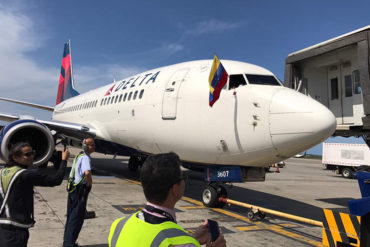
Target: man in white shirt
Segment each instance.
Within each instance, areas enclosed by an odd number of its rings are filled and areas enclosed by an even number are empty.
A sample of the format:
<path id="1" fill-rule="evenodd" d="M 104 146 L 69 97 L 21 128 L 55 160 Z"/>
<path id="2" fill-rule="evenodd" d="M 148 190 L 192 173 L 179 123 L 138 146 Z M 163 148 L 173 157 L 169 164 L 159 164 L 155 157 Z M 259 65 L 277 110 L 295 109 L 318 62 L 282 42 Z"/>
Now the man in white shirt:
<path id="1" fill-rule="evenodd" d="M 91 161 L 90 154 L 95 151 L 95 144 L 93 138 L 88 138 L 83 140 L 82 145 L 83 151 L 78 154 L 75 158 L 73 164 L 70 174 L 70 177 L 73 181 L 73 187 L 76 188 L 68 192 L 67 214 L 67 218 L 65 226 L 64 236 L 63 247 L 73 247 L 78 246 L 76 242 L 84 221 L 88 196 L 92 186 Z"/>

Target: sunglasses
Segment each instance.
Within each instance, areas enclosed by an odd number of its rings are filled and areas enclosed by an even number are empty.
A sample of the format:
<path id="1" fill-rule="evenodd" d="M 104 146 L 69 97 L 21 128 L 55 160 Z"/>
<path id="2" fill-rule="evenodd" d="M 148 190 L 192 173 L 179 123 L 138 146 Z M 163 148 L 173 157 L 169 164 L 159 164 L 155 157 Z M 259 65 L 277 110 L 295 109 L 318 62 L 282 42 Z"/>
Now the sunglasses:
<path id="1" fill-rule="evenodd" d="M 34 156 L 35 155 L 35 151 L 34 150 L 26 153 L 21 154 L 27 157 Z"/>

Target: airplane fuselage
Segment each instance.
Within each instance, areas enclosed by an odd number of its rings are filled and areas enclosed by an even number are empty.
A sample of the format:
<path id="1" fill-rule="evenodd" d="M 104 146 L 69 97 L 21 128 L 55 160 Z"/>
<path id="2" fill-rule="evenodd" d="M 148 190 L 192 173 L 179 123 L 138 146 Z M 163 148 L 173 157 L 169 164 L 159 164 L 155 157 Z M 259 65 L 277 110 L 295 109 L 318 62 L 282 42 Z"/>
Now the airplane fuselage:
<path id="1" fill-rule="evenodd" d="M 152 154 L 174 151 L 180 156 L 181 160 L 200 163 L 248 166 L 265 166 L 292 156 L 321 142 L 331 135 L 335 128 L 335 120 L 330 111 L 313 99 L 278 84 L 272 85 L 252 84 L 246 75 L 262 75 L 276 78 L 271 72 L 261 67 L 246 63 L 226 60 L 221 61 L 229 75 L 243 76 L 246 85 L 241 84 L 233 89 L 226 88 L 222 90 L 220 98 L 213 107 L 209 107 L 209 86 L 208 81 L 212 60 L 202 60 L 183 63 L 148 71 L 110 84 L 66 100 L 56 106 L 53 115 L 53 120 L 82 124 L 93 127 L 96 131 L 96 138 L 117 143 L 138 150 L 143 153 Z"/>

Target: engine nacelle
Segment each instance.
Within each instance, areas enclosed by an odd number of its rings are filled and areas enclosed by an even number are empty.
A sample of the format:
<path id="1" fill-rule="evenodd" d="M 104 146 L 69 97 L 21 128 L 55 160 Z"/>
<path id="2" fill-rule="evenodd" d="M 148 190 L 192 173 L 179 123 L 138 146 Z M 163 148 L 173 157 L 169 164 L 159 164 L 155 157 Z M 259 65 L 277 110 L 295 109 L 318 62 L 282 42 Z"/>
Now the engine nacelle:
<path id="1" fill-rule="evenodd" d="M 25 142 L 29 143 L 35 152 L 34 161 L 34 165 L 38 165 L 42 164 L 47 163 L 53 154 L 55 146 L 53 136 L 48 128 L 43 124 L 33 120 L 19 120 L 11 123 L 4 127 L 0 132 L 0 158 L 6 162 L 8 162 L 9 149 L 13 145 L 19 142 Z"/>

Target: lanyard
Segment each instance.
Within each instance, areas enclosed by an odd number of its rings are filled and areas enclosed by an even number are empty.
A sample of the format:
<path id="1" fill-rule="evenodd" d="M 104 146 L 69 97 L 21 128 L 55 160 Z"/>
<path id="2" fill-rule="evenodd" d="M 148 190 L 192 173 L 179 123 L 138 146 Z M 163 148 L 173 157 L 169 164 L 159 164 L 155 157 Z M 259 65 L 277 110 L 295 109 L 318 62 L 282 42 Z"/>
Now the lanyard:
<path id="1" fill-rule="evenodd" d="M 175 221 L 172 215 L 167 212 L 162 210 L 149 205 L 146 205 L 145 208 L 148 212 L 157 213 L 161 215 L 162 215 L 170 220 L 170 221 L 175 222 Z"/>

